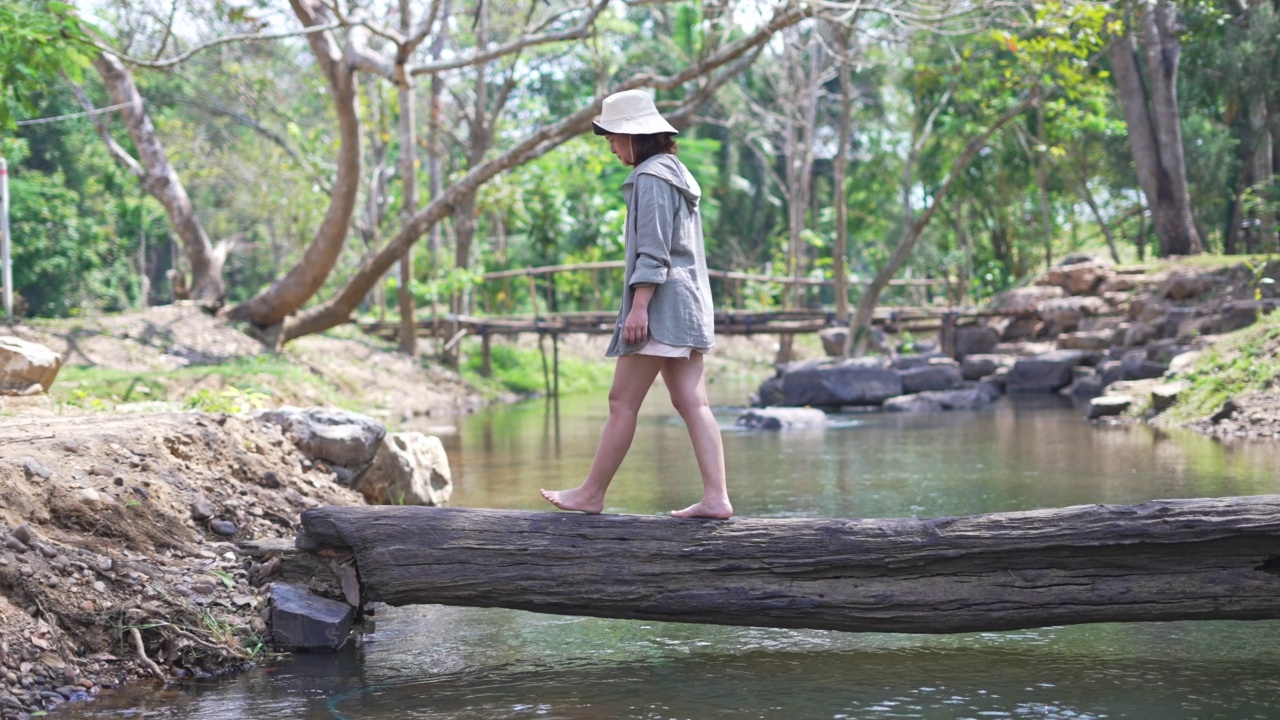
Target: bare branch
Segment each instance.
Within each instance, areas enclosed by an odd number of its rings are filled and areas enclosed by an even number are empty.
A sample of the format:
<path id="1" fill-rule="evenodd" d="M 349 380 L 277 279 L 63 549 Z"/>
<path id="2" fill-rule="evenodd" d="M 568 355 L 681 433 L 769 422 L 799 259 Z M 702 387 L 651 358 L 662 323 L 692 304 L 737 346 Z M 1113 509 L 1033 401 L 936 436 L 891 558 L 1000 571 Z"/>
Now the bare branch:
<path id="1" fill-rule="evenodd" d="M 528 47 L 544 44 L 580 39 L 588 36 L 591 27 L 599 15 L 611 0 L 601 0 L 590 11 L 580 24 L 568 30 L 524 36 L 517 40 L 471 57 L 457 60 L 412 66 L 409 70 L 411 75 L 431 74 L 488 62 L 494 59 L 518 52 Z"/>
<path id="2" fill-rule="evenodd" d="M 246 114 L 216 105 L 208 105 L 192 101 L 184 101 L 189 105 L 229 118 L 255 131 L 281 148 L 298 164 L 325 193 L 330 193 L 332 189 L 330 183 L 316 168 L 314 164 L 305 158 L 294 148 L 287 141 L 280 133 L 262 124 Z"/>
<path id="3" fill-rule="evenodd" d="M 69 83 L 70 87 L 92 121 L 100 136 L 103 140 L 111 156 L 140 180 L 145 182 L 146 172 L 139 162 L 114 140 L 104 118 L 100 117 L 100 111 L 95 108 L 80 85 L 73 83 Z M 123 103 L 112 107 L 122 107 L 129 103 Z"/>
<path id="4" fill-rule="evenodd" d="M 132 57 L 94 40 L 85 40 L 85 42 L 102 52 L 113 56 L 126 63 L 137 66 L 153 68 L 164 68 L 173 66 L 184 62 L 201 51 L 220 45 L 241 41 L 271 40 L 317 33 L 342 27 L 342 22 L 337 21 L 324 25 L 316 25 L 297 30 L 268 33 L 257 33 L 237 34 L 215 39 L 195 47 L 181 54 L 171 58 L 150 61 Z"/>

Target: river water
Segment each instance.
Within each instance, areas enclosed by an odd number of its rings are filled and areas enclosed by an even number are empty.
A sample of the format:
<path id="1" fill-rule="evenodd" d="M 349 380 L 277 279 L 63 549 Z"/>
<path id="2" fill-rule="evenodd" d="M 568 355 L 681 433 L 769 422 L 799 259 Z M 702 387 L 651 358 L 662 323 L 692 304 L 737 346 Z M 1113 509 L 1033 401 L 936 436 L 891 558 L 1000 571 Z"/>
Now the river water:
<path id="1" fill-rule="evenodd" d="M 957 635 L 858 634 L 619 621 L 486 609 L 419 606 L 385 609 L 358 646 L 333 656 L 304 656 L 226 680 L 162 691 L 134 691 L 60 709 L 60 718 L 170 718 L 182 720 L 592 718 L 1138 718 L 1280 718 L 1280 621 L 1105 624 Z M 1051 397 L 1004 398 L 994 410 L 916 415 L 859 413 L 819 432 L 757 433 L 735 431 L 732 423 L 747 388 L 713 385 L 725 439 L 733 499 L 738 515 L 757 517 L 930 517 L 1094 503 L 1132 503 L 1161 498 L 1280 493 L 1280 446 L 1225 445 L 1188 433 L 1161 434 L 1145 427 L 1097 428 L 1085 423 L 1080 412 Z M 455 506 L 544 510 L 537 488 L 574 485 L 587 469 L 606 409 L 603 396 L 562 399 L 558 413 L 542 400 L 457 419 L 458 433 L 444 437 L 455 475 Z M 683 427 L 658 386 L 647 402 L 632 450 L 607 499 L 606 512 L 655 514 L 689 504 L 698 496 L 698 475 Z"/>

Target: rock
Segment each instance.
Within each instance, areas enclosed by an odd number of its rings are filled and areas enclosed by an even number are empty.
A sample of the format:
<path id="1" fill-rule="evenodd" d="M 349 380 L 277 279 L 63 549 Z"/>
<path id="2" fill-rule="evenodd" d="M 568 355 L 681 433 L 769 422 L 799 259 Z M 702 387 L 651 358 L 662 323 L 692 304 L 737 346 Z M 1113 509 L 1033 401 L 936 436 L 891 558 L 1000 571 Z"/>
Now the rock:
<path id="1" fill-rule="evenodd" d="M 375 504 L 393 504 L 438 506 L 447 504 L 452 492 L 451 471 L 446 452 L 439 438 L 417 432 L 389 433 L 381 442 L 376 455 L 366 471 L 355 482 L 354 489 L 361 493 L 368 502 Z"/>
<path id="2" fill-rule="evenodd" d="M 237 531 L 237 527 L 235 523 L 231 521 L 223 519 L 214 519 L 209 524 L 210 528 L 215 534 L 226 537 L 232 537 L 236 535 Z"/>
<path id="3" fill-rule="evenodd" d="M 735 424 L 740 427 L 759 430 L 807 429 L 826 427 L 826 413 L 815 408 L 764 408 L 744 411 L 737 419 Z"/>
<path id="4" fill-rule="evenodd" d="M 1185 382 L 1178 381 L 1163 384 L 1152 389 L 1151 394 L 1151 398 L 1152 408 L 1158 412 L 1162 412 L 1175 404 L 1180 394 L 1186 390 L 1188 386 Z"/>
<path id="5" fill-rule="evenodd" d="M 961 360 L 960 367 L 962 377 L 966 380 L 976 380 L 994 373 L 1002 367 L 1011 367 L 1016 362 L 1017 356 L 1001 354 L 984 354 L 967 355 Z"/>
<path id="6" fill-rule="evenodd" d="M 1100 295 L 1115 293 L 1123 293 L 1128 292 L 1137 287 L 1139 283 L 1137 277 L 1133 275 L 1121 273 L 1116 273 L 1105 277 L 1095 291 Z"/>
<path id="7" fill-rule="evenodd" d="M 1136 321 L 1124 332 L 1122 344 L 1130 347 L 1143 345 L 1155 339 L 1159 336 L 1158 330 L 1150 324 L 1140 321 Z"/>
<path id="8" fill-rule="evenodd" d="M 1210 418 L 1210 422 L 1216 424 L 1231 418 L 1240 409 L 1234 399 L 1229 399 L 1224 402 L 1222 407 Z"/>
<path id="9" fill-rule="evenodd" d="M 887 412 L 908 412 L 912 413 L 931 412 L 939 412 L 943 409 L 940 401 L 925 394 L 909 394 L 887 399 L 881 406 Z"/>
<path id="10" fill-rule="evenodd" d="M 930 412 L 944 410 L 970 410 L 988 408 L 999 395 L 992 395 L 986 391 L 978 388 L 941 391 L 928 391 L 896 397 L 885 401 L 883 407 L 885 411 L 908 412 Z"/>
<path id="11" fill-rule="evenodd" d="M 845 344 L 850 332 L 847 327 L 827 327 L 818 332 L 825 354 L 829 357 L 843 357 Z"/>
<path id="12" fill-rule="evenodd" d="M 1000 334 L 995 328 L 981 325 L 960 327 L 956 330 L 955 347 L 955 358 L 962 361 L 966 357 L 973 354 L 985 354 L 992 353 L 1000 341 Z"/>
<path id="13" fill-rule="evenodd" d="M 201 497 L 194 502 L 190 507 L 190 517 L 198 522 L 202 522 L 214 517 L 217 512 L 216 506 L 206 498 Z"/>
<path id="14" fill-rule="evenodd" d="M 1044 277 L 1039 280 L 1039 284 L 1061 287 L 1072 295 L 1086 295 L 1094 293 L 1102 282 L 1113 274 L 1113 262 L 1088 255 L 1074 255 L 1067 258 L 1057 266 L 1049 270 Z"/>
<path id="15" fill-rule="evenodd" d="M 350 605 L 311 594 L 305 587 L 277 582 L 272 585 L 270 596 L 270 626 L 272 643 L 277 649 L 287 651 L 330 652 L 338 650 L 347 641 L 354 616 L 355 609 Z"/>
<path id="16" fill-rule="evenodd" d="M 11 535 L 26 545 L 30 545 L 36 537 L 29 523 L 24 521 L 17 526 L 11 531 Z"/>
<path id="17" fill-rule="evenodd" d="M 1100 417 L 1120 415 L 1132 405 L 1133 399 L 1126 395 L 1105 395 L 1091 399 L 1087 415 L 1087 419 L 1095 419 Z"/>
<path id="18" fill-rule="evenodd" d="M 4 540 L 4 547 L 18 553 L 25 553 L 29 549 L 28 546 L 15 536 L 9 535 Z"/>
<path id="19" fill-rule="evenodd" d="M 1108 348 L 1113 340 L 1114 332 L 1109 330 L 1095 330 L 1093 331 L 1081 331 L 1059 334 L 1056 341 L 1059 348 L 1066 350 L 1074 349 L 1079 350 L 1102 350 Z"/>
<path id="20" fill-rule="evenodd" d="M 372 461 L 386 433 L 385 426 L 373 418 L 357 413 L 331 408 L 301 408 L 285 406 L 280 409 L 260 412 L 255 417 L 259 420 L 278 425 L 294 438 L 298 448 L 312 458 L 343 467 L 358 473 Z"/>
<path id="21" fill-rule="evenodd" d="M 959 387 L 962 382 L 962 376 L 959 368 L 952 360 L 951 364 L 937 363 L 897 372 L 902 382 L 903 394 L 910 394 L 931 391 L 951 390 Z"/>
<path id="22" fill-rule="evenodd" d="M 1086 402 L 1104 394 L 1104 387 L 1101 379 L 1095 372 L 1089 374 L 1077 375 L 1070 386 L 1069 395 L 1075 402 Z M 1079 370 L 1083 368 L 1075 368 Z"/>
<path id="23" fill-rule="evenodd" d="M 996 309 L 1009 310 L 1033 310 L 1042 303 L 1051 299 L 1062 298 L 1066 296 L 1065 289 L 1055 286 L 1029 286 L 1031 287 L 1015 288 L 1002 293 L 993 304 Z"/>
<path id="24" fill-rule="evenodd" d="M 945 359 L 945 356 L 939 355 L 911 354 L 904 354 L 892 358 L 889 362 L 889 366 L 895 370 L 901 371 L 927 367 L 934 359 Z"/>
<path id="25" fill-rule="evenodd" d="M 766 407 L 782 404 L 784 396 L 783 391 L 783 382 L 782 377 L 775 377 L 764 380 L 761 384 L 756 394 L 750 398 L 750 404 L 757 407 Z"/>
<path id="26" fill-rule="evenodd" d="M 1145 351 L 1139 350 L 1125 352 L 1121 359 L 1123 380 L 1138 380 L 1162 377 L 1168 369 L 1166 365 L 1148 360 Z"/>
<path id="27" fill-rule="evenodd" d="M 1207 290 L 1209 285 L 1204 276 L 1197 273 L 1182 271 L 1176 271 L 1170 273 L 1158 290 L 1158 296 L 1176 301 L 1180 301 L 1199 295 Z"/>
<path id="28" fill-rule="evenodd" d="M 38 386 L 37 392 L 47 392 L 54 381 L 61 367 L 63 360 L 61 355 L 40 344 L 23 340 L 13 336 L 0 336 L 0 394 L 31 394 L 32 386 Z"/>
<path id="29" fill-rule="evenodd" d="M 1107 310 L 1107 303 L 1099 298 L 1090 296 L 1084 297 L 1073 296 L 1043 302 L 1037 308 L 1037 316 L 1049 326 L 1054 334 L 1075 330 L 1083 319 L 1101 314 Z"/>
<path id="30" fill-rule="evenodd" d="M 1061 350 L 1018 360 L 1009 372 L 1007 388 L 1008 392 L 1055 392 L 1069 385 L 1072 379 L 1072 369 L 1084 361 L 1085 353 L 1075 350 Z"/>
<path id="31" fill-rule="evenodd" d="M 1172 375 L 1179 375 L 1190 370 L 1203 355 L 1203 351 L 1186 351 L 1173 356 L 1170 360 L 1167 374 Z"/>
<path id="32" fill-rule="evenodd" d="M 1108 360 L 1099 363 L 1096 367 L 1102 386 L 1105 387 L 1124 379 L 1123 364 L 1120 360 Z"/>
<path id="33" fill-rule="evenodd" d="M 888 399 L 902 394 L 902 382 L 898 374 L 876 358 L 861 358 L 838 363 L 818 364 L 805 364 L 801 368 L 785 372 L 782 379 L 782 405 L 832 407 L 840 406 L 877 405 Z"/>
<path id="34" fill-rule="evenodd" d="M 21 457 L 18 461 L 24 472 L 26 479 L 30 480 L 36 478 L 46 480 L 53 477 L 54 471 L 41 463 L 32 457 Z"/>

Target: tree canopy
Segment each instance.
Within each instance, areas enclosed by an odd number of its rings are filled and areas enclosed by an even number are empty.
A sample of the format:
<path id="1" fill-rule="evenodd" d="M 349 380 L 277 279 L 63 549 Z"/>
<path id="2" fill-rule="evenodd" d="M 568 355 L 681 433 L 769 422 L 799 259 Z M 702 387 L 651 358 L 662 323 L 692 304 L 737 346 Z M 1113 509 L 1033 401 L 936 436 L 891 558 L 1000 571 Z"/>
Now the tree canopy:
<path id="1" fill-rule="evenodd" d="M 393 293 L 402 312 L 511 313 L 549 302 L 559 309 L 616 308 L 617 280 L 597 272 L 563 273 L 532 294 L 528 284 L 477 281 L 483 273 L 513 268 L 619 260 L 623 206 L 618 189 L 627 172 L 588 131 L 604 94 L 629 87 L 652 88 L 663 111 L 680 127 L 679 152 L 706 190 L 704 217 L 711 266 L 756 275 L 817 279 L 847 273 L 859 282 L 835 292 L 863 307 L 881 301 L 975 303 L 1075 251 L 1097 252 L 1123 262 L 1202 250 L 1231 253 L 1280 251 L 1275 215 L 1280 203 L 1280 2 L 1139 0 L 1100 2 L 989 0 L 981 3 L 694 0 L 655 3 L 612 0 L 116 0 L 88 5 L 24 0 L 0 6 L 0 133 L 13 168 L 17 291 L 35 315 L 64 315 L 86 307 L 113 309 L 191 297 L 282 342 L 388 308 Z M 789 292 L 782 284 L 755 280 L 716 285 L 724 301 L 759 308 L 838 303 L 831 289 Z M 935 279 L 933 291 L 887 285 L 903 278 Z"/>

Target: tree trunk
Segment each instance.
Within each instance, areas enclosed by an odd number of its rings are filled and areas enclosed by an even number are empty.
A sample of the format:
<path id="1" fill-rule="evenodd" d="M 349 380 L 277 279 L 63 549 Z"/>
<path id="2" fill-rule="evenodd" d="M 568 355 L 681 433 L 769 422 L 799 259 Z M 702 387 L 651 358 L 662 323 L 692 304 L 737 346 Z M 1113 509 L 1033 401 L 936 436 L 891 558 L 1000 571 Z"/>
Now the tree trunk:
<path id="1" fill-rule="evenodd" d="M 247 321 L 261 329 L 277 326 L 300 309 L 321 287 L 334 267 L 344 245 L 355 207 L 360 179 L 360 125 L 354 65 L 345 58 L 331 32 L 308 33 L 307 40 L 326 79 L 338 119 L 339 139 L 336 177 L 332 188 L 330 205 L 314 238 L 299 262 L 284 276 L 253 298 L 230 309 L 227 314 L 230 319 Z M 320 4 L 314 0 L 289 0 L 295 14 L 306 27 L 322 24 L 319 15 Z"/>
<path id="2" fill-rule="evenodd" d="M 930 633 L 987 631 L 1097 622 L 1280 618 L 1280 495 L 1157 501 L 1132 506 L 1096 505 L 936 519 L 754 519 L 694 521 L 639 515 L 604 515 L 417 507 L 325 507 L 304 511 L 296 548 L 314 555 L 353 552 L 363 602 L 500 607 L 538 612 L 645 620 L 851 631 Z"/>
<path id="3" fill-rule="evenodd" d="M 222 277 L 224 254 L 215 250 L 197 216 L 180 178 L 170 163 L 130 72 L 115 56 L 103 52 L 94 61 L 94 65 L 116 105 L 124 105 L 119 112 L 139 153 L 139 167 L 134 169 L 146 191 L 158 200 L 165 209 L 171 226 L 183 245 L 184 252 L 193 273 L 189 297 L 208 307 L 216 309 L 222 305 L 226 292 Z"/>
<path id="4" fill-rule="evenodd" d="M 852 79 L 850 39 L 852 20 L 848 24 L 838 23 L 833 26 L 842 56 L 838 69 L 841 99 L 836 157 L 833 161 L 833 198 L 835 206 L 836 239 L 833 260 L 836 318 L 850 318 L 849 297 L 849 269 L 847 265 L 848 245 L 848 199 L 846 182 L 855 90 Z"/>
<path id="5" fill-rule="evenodd" d="M 1173 31 L 1173 9 L 1160 0 L 1156 8 L 1143 15 L 1140 28 L 1150 77 L 1144 81 L 1138 61 L 1138 46 L 1131 32 L 1111 44 L 1109 54 L 1118 92 L 1125 113 L 1131 150 L 1141 187 L 1150 209 L 1160 242 L 1162 256 L 1201 253 L 1201 242 L 1192 215 L 1186 175 L 1176 88 L 1177 65 L 1180 47 Z"/>

